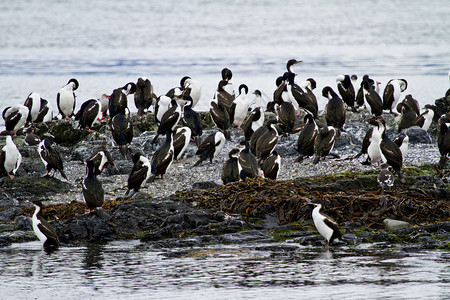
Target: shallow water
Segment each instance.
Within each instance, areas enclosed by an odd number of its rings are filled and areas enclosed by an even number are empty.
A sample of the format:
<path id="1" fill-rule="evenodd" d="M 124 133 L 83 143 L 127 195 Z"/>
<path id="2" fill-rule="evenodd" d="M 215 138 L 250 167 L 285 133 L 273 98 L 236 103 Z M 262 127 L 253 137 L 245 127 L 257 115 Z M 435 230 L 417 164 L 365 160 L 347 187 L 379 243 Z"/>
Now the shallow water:
<path id="1" fill-rule="evenodd" d="M 236 245 L 212 245 L 208 247 L 157 249 L 147 245 L 142 245 L 137 241 L 120 241 L 101 245 L 65 247 L 50 255 L 45 254 L 39 242 L 23 243 L 0 249 L 0 281 L 1 299 L 76 299 L 97 297 L 95 299 L 122 299 L 131 296 L 135 299 L 210 299 L 215 296 L 224 299 L 298 299 L 302 298 L 403 299 L 444 299 L 450 295 L 450 285 L 449 252 L 435 250 L 402 254 L 398 250 L 372 249 L 362 244 L 355 249 L 343 248 L 307 247 L 292 243 L 271 243 Z"/>

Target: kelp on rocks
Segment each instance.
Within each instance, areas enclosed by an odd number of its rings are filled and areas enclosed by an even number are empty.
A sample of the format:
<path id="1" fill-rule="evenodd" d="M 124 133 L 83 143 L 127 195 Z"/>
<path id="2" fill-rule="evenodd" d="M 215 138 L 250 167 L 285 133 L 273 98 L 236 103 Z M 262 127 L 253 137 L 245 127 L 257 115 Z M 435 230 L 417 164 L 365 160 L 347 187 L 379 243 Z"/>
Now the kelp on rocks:
<path id="1" fill-rule="evenodd" d="M 246 217 L 257 217 L 262 218 L 269 214 L 277 214 L 280 225 L 296 221 L 310 219 L 312 207 L 307 204 L 308 199 L 321 202 L 324 207 L 324 211 L 335 219 L 338 223 L 351 222 L 374 228 L 383 228 L 383 219 L 387 217 L 406 221 L 412 224 L 427 224 L 449 220 L 450 216 L 449 188 L 438 190 L 433 188 L 433 183 L 430 183 L 431 188 L 426 188 L 403 185 L 386 192 L 382 196 L 375 175 L 364 175 L 350 174 L 345 175 L 304 178 L 280 182 L 258 178 L 230 184 L 212 189 L 202 190 L 180 191 L 174 196 L 180 200 L 188 202 L 198 208 L 214 208 L 232 214 L 240 214 Z"/>

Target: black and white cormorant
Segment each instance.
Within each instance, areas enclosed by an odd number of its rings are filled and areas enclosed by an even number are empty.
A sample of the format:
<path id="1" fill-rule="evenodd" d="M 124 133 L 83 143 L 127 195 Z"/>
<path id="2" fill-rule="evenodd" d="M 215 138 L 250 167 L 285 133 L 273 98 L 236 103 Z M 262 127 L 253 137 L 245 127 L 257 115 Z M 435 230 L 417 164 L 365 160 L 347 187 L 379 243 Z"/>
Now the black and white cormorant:
<path id="1" fill-rule="evenodd" d="M 297 150 L 300 156 L 296 160 L 296 162 L 301 162 L 305 157 L 314 155 L 314 146 L 315 140 L 319 131 L 319 129 L 314 119 L 313 115 L 307 113 L 304 118 L 304 122 L 305 124 L 301 130 L 297 142 Z"/>
<path id="2" fill-rule="evenodd" d="M 133 138 L 133 124 L 130 118 L 124 114 L 120 113 L 115 115 L 112 119 L 111 123 L 112 129 L 112 135 L 114 140 L 119 147 L 122 155 L 127 159 L 129 155 L 128 144 L 130 144 Z"/>
<path id="3" fill-rule="evenodd" d="M 379 94 L 376 92 L 374 84 L 372 80 L 366 75 L 363 77 L 362 84 L 361 82 L 363 90 L 364 98 L 364 102 L 366 107 L 370 114 L 374 116 L 381 116 L 383 111 L 383 103 L 381 98 Z"/>
<path id="4" fill-rule="evenodd" d="M 132 158 L 133 166 L 128 177 L 127 184 L 127 191 L 125 196 L 133 196 L 129 192 L 133 191 L 133 195 L 134 193 L 138 192 L 143 182 L 147 181 L 151 176 L 151 165 L 149 160 L 144 156 L 139 153 L 135 153 Z"/>
<path id="5" fill-rule="evenodd" d="M 437 143 L 439 151 L 441 156 L 439 162 L 439 167 L 443 168 L 445 166 L 446 162 L 450 155 L 450 129 L 449 131 L 450 123 L 446 121 L 450 118 L 450 113 L 446 113 L 448 114 L 441 116 L 438 122 L 438 134 Z"/>
<path id="6" fill-rule="evenodd" d="M 243 122 L 247 115 L 250 103 L 250 99 L 248 96 L 248 89 L 247 85 L 243 84 L 242 83 L 239 87 L 239 94 L 235 99 L 232 104 L 230 108 L 230 122 L 239 129 L 241 129 L 241 126 Z"/>
<path id="7" fill-rule="evenodd" d="M 373 131 L 373 127 L 372 127 L 368 129 L 363 139 L 360 152 L 351 159 L 359 158 L 359 157 L 364 154 L 368 154 L 368 148 L 371 142 L 372 135 Z M 370 160 L 370 156 L 367 156 L 366 160 L 361 164 L 365 165 L 369 165 L 371 164 Z"/>
<path id="8" fill-rule="evenodd" d="M 79 122 L 79 125 L 80 129 L 88 128 L 89 132 L 92 130 L 92 126 L 94 122 L 101 118 L 102 114 L 101 107 L 102 107 L 100 101 L 96 99 L 91 99 L 84 102 L 75 116 L 75 120 Z"/>
<path id="9" fill-rule="evenodd" d="M 190 129 L 190 135 L 195 141 L 198 147 L 201 143 L 201 136 L 203 133 L 203 128 L 202 121 L 200 116 L 196 111 L 192 109 L 193 102 L 192 98 L 188 95 L 183 96 L 183 98 L 187 103 L 184 107 L 182 120 L 185 126 L 189 127 Z"/>
<path id="10" fill-rule="evenodd" d="M 137 115 L 140 116 L 144 115 L 145 111 L 149 109 L 151 105 L 154 105 L 156 101 L 156 96 L 153 91 L 153 87 L 150 80 L 145 77 L 139 77 L 136 83 L 136 90 L 134 94 L 134 102 L 137 109 Z"/>
<path id="11" fill-rule="evenodd" d="M 111 93 L 109 101 L 109 113 L 111 118 L 112 118 L 118 114 L 125 114 L 126 109 L 128 108 L 128 100 L 127 98 L 129 94 L 134 94 L 136 90 L 136 84 L 132 82 L 129 82 L 124 86 L 116 89 Z"/>
<path id="12" fill-rule="evenodd" d="M 370 121 L 374 128 L 372 136 L 371 144 L 369 145 L 368 152 L 371 159 L 372 164 L 376 162 L 387 163 L 395 172 L 399 177 L 401 182 L 404 183 L 406 182 L 401 171 L 403 162 L 403 158 L 402 153 L 399 147 L 387 136 L 386 131 L 386 127 L 384 119 L 380 118 L 377 118 Z M 376 148 L 377 146 L 379 149 L 379 154 Z M 373 154 L 374 158 L 371 158 Z M 379 155 L 379 158 L 376 156 Z"/>
<path id="13" fill-rule="evenodd" d="M 343 131 L 343 127 L 345 122 L 346 116 L 346 110 L 345 105 L 341 98 L 337 95 L 331 87 L 327 86 L 323 88 L 322 93 L 323 97 L 327 98 L 328 102 L 325 107 L 325 118 L 328 126 L 333 126 L 336 130 L 336 138 L 340 138 L 340 132 Z"/>
<path id="14" fill-rule="evenodd" d="M 191 130 L 189 127 L 185 126 L 183 127 L 178 128 L 173 136 L 174 156 L 175 161 L 176 160 L 180 160 L 189 144 L 189 143 L 191 139 Z"/>
<path id="15" fill-rule="evenodd" d="M 107 146 L 106 142 L 102 142 L 102 143 L 99 149 L 94 152 L 87 160 L 86 162 L 89 161 L 93 161 L 94 165 L 94 173 L 96 176 L 102 173 L 104 169 L 110 165 L 113 165 L 117 170 L 117 166 L 116 166 L 113 158 L 107 147 Z"/>
<path id="16" fill-rule="evenodd" d="M 161 122 L 163 116 L 171 106 L 171 102 L 172 100 L 170 97 L 162 95 L 163 96 L 158 97 L 155 106 L 155 116 L 157 125 L 159 125 Z"/>
<path id="17" fill-rule="evenodd" d="M 319 203 L 310 203 L 314 204 L 314 208 L 312 212 L 312 216 L 314 224 L 316 228 L 319 232 L 327 241 L 328 246 L 333 243 L 336 239 L 341 241 L 342 235 L 339 229 L 339 226 L 335 220 L 329 216 L 321 212 L 322 205 Z"/>
<path id="18" fill-rule="evenodd" d="M 63 161 L 59 152 L 52 146 L 52 142 L 46 137 L 39 145 L 38 152 L 43 163 L 46 168 L 47 172 L 43 175 L 44 177 L 49 176 L 50 171 L 54 170 L 53 174 L 50 176 L 53 177 L 56 171 L 60 171 L 61 176 L 67 180 L 64 170 Z"/>
<path id="19" fill-rule="evenodd" d="M 277 152 L 275 149 L 261 164 L 261 168 L 264 177 L 272 180 L 276 180 L 278 176 L 281 166 L 281 157 Z"/>
<path id="20" fill-rule="evenodd" d="M 228 160 L 226 160 L 222 168 L 221 177 L 223 184 L 226 184 L 232 182 L 236 182 L 240 180 L 240 173 L 241 175 L 242 168 L 239 161 L 239 156 L 240 150 L 235 148 L 230 151 Z"/>
<path id="21" fill-rule="evenodd" d="M 326 156 L 330 154 L 334 146 L 336 138 L 336 129 L 332 126 L 325 126 L 320 128 L 315 140 L 314 147 L 314 154 L 315 156 L 313 162 L 314 165 L 318 163 L 321 158 L 325 159 Z"/>
<path id="22" fill-rule="evenodd" d="M 159 175 L 162 180 L 164 175 L 171 165 L 174 159 L 173 131 L 169 130 L 166 134 L 166 140 L 164 144 L 154 153 L 151 159 L 151 170 L 152 176 L 146 182 L 153 182 Z"/>
<path id="23" fill-rule="evenodd" d="M 314 118 L 318 118 L 318 104 L 317 99 L 313 91 L 316 87 L 316 81 L 312 78 L 308 78 L 305 82 L 300 85 L 303 90 L 308 101 L 308 105 L 305 107 L 305 111 L 306 110 L 313 114 Z"/>
<path id="24" fill-rule="evenodd" d="M 48 101 L 48 100 L 41 98 L 40 101 L 40 107 L 38 115 L 34 122 L 37 123 L 39 123 L 44 122 L 44 123 L 52 121 L 53 117 L 53 112 L 50 104 Z"/>
<path id="25" fill-rule="evenodd" d="M 352 109 L 352 111 L 356 112 L 355 103 L 356 95 L 355 91 L 350 75 L 347 75 L 341 74 L 337 76 L 336 80 L 338 91 L 342 98 L 342 99 L 347 106 Z"/>
<path id="26" fill-rule="evenodd" d="M 397 110 L 402 114 L 396 118 L 400 118 L 399 122 L 398 123 L 398 130 L 399 134 L 403 130 L 408 128 L 414 126 L 418 116 L 416 113 L 410 106 L 403 102 L 402 102 L 397 105 Z"/>
<path id="27" fill-rule="evenodd" d="M 240 177 L 243 181 L 247 178 L 254 178 L 259 176 L 258 163 L 256 157 L 250 151 L 249 141 L 245 140 L 240 143 L 240 145 L 245 146 L 241 150 L 239 154 L 239 163 L 242 169 L 240 172 Z"/>
<path id="28" fill-rule="evenodd" d="M 200 159 L 194 164 L 194 168 L 195 167 L 199 165 L 204 161 L 209 158 L 211 164 L 215 155 L 217 155 L 223 147 L 225 143 L 225 135 L 220 131 L 211 134 L 203 140 L 196 153 L 196 155 L 200 156 Z"/>
<path id="29" fill-rule="evenodd" d="M 284 79 L 287 80 L 287 86 L 286 86 L 290 99 L 293 99 L 292 102 L 296 110 L 300 108 L 306 108 L 309 104 L 307 96 L 305 92 L 295 81 L 295 77 L 296 75 L 293 70 L 293 66 L 297 64 L 302 62 L 295 59 L 289 59 L 286 65 L 287 70 L 287 74 L 285 73 Z"/>
<path id="30" fill-rule="evenodd" d="M 408 152 L 409 148 L 409 137 L 408 135 L 404 133 L 400 133 L 397 137 L 395 137 L 393 141 L 399 148 L 402 154 L 403 159 L 405 158 Z"/>
<path id="31" fill-rule="evenodd" d="M 222 102 L 228 113 L 230 113 L 230 108 L 235 98 L 235 96 L 230 94 L 226 91 L 224 89 L 228 82 L 222 79 L 219 83 L 213 99 L 212 102 L 215 102 L 216 104 L 220 101 Z"/>
<path id="32" fill-rule="evenodd" d="M 231 81 L 233 75 L 231 70 L 227 68 L 223 68 L 221 72 L 221 74 L 222 80 L 226 81 L 226 83 L 223 87 L 224 90 L 233 97 L 235 97 L 234 85 L 233 84 Z"/>
<path id="33" fill-rule="evenodd" d="M 0 154 L 0 174 L 9 176 L 12 180 L 13 179 L 22 161 L 22 157 L 18 149 L 13 140 L 11 135 L 6 135 L 6 142 L 5 146 L 1 149 Z"/>
<path id="34" fill-rule="evenodd" d="M 40 95 L 36 92 L 31 92 L 33 93 L 30 93 L 25 101 L 24 106 L 26 106 L 29 110 L 29 114 L 27 118 L 27 122 L 31 123 L 35 123 L 36 120 L 39 114 L 41 105 L 41 99 Z"/>
<path id="35" fill-rule="evenodd" d="M 401 113 L 401 111 L 402 105 L 406 105 L 412 110 L 416 113 L 417 116 L 420 115 L 420 106 L 418 100 L 414 99 L 411 94 L 407 94 L 404 99 L 398 104 L 397 105 L 396 110 L 397 108 L 397 112 Z"/>
<path id="36" fill-rule="evenodd" d="M 188 76 L 186 76 L 181 79 L 180 84 L 183 90 L 182 94 L 188 96 L 192 99 L 192 108 L 196 106 L 199 101 L 201 97 L 201 86 L 200 82 Z"/>
<path id="37" fill-rule="evenodd" d="M 401 93 L 405 91 L 407 87 L 407 81 L 404 79 L 391 79 L 386 86 L 383 93 L 383 110 L 389 110 L 390 112 L 391 113 L 396 114 L 393 110 L 396 106 L 398 101 L 399 101 L 401 94 Z"/>
<path id="38" fill-rule="evenodd" d="M 177 125 L 180 120 L 181 120 L 182 116 L 182 108 L 175 99 L 171 99 L 171 106 L 164 114 L 161 119 L 161 122 L 159 123 L 157 131 L 155 136 L 151 143 L 153 144 L 157 142 L 159 135 L 165 135 L 169 132 L 174 132 Z M 184 103 L 184 100 L 180 100 L 183 101 Z"/>
<path id="39" fill-rule="evenodd" d="M 25 126 L 29 114 L 29 110 L 26 106 L 19 104 L 15 105 L 4 109 L 2 114 L 5 124 L 5 128 L 8 133 L 12 133 L 14 135 L 21 129 Z"/>
<path id="40" fill-rule="evenodd" d="M 278 131 L 276 127 L 277 121 L 272 119 L 267 123 L 266 128 L 267 126 L 267 131 L 257 140 L 256 145 L 256 157 L 261 161 L 262 161 L 268 157 L 274 150 L 277 144 L 279 136 Z"/>
<path id="41" fill-rule="evenodd" d="M 48 253 L 59 248 L 60 242 L 57 234 L 55 230 L 46 220 L 42 215 L 43 205 L 41 201 L 37 200 L 32 201 L 35 207 L 35 211 L 32 217 L 32 223 L 34 232 L 38 238 L 43 244 L 44 250 Z"/>
<path id="42" fill-rule="evenodd" d="M 209 111 L 212 119 L 218 128 L 224 133 L 225 137 L 227 140 L 231 140 L 231 136 L 229 130 L 230 126 L 231 128 L 231 123 L 228 110 L 221 98 L 217 98 L 217 103 L 213 101 L 212 100 L 210 104 L 211 106 Z"/>
<path id="43" fill-rule="evenodd" d="M 76 79 L 72 78 L 69 82 L 58 91 L 57 96 L 57 104 L 58 110 L 62 117 L 67 119 L 73 116 L 76 104 L 76 97 L 74 91 L 79 87 L 79 83 Z"/>
<path id="44" fill-rule="evenodd" d="M 95 168 L 94 161 L 88 160 L 86 163 L 86 177 L 83 181 L 82 188 L 83 196 L 86 204 L 90 212 L 95 211 L 99 208 L 101 208 L 104 202 L 104 190 L 102 184 L 96 176 L 95 172 Z"/>
<path id="45" fill-rule="evenodd" d="M 434 111 L 428 103 L 426 106 L 425 104 L 425 111 L 418 116 L 414 124 L 416 126 L 418 126 L 427 132 L 433 120 L 434 115 Z"/>
<path id="46" fill-rule="evenodd" d="M 258 130 L 259 128 L 263 126 L 264 120 L 264 113 L 261 112 L 261 108 L 259 107 L 255 107 L 244 121 L 242 125 L 242 128 L 244 132 L 244 136 L 246 140 L 250 140 L 254 132 Z"/>

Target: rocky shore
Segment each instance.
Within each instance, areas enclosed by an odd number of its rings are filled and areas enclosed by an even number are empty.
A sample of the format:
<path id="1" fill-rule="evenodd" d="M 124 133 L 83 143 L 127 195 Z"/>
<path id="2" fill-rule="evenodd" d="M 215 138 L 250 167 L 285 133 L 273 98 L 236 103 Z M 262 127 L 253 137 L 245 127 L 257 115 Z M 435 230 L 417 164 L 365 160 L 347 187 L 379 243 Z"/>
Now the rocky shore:
<path id="1" fill-rule="evenodd" d="M 221 184 L 220 172 L 230 150 L 238 145 L 244 134 L 236 129 L 232 129 L 232 141 L 227 143 L 211 165 L 208 161 L 194 169 L 196 145 L 191 142 L 182 160 L 173 163 L 164 180 L 158 180 L 143 188 L 130 199 L 125 197 L 127 176 L 132 166 L 131 160 L 124 160 L 112 140 L 109 126 L 105 123 L 99 124 L 95 132 L 79 131 L 74 121 L 62 120 L 37 126 L 39 136 L 51 136 L 64 158 L 68 180 L 63 180 L 58 174 L 53 178 L 41 178 L 45 171 L 36 149 L 23 145 L 23 135 L 14 140 L 23 156 L 23 161 L 14 181 L 6 177 L 0 179 L 0 246 L 36 239 L 31 227 L 31 217 L 34 208 L 29 201 L 35 199 L 43 200 L 46 206 L 44 214 L 55 228 L 63 244 L 108 241 L 118 239 L 137 239 L 163 246 L 201 245 L 208 243 L 235 243 L 251 241 L 289 240 L 305 245 L 322 245 L 324 241 L 312 224 L 310 206 L 306 204 L 307 199 L 324 201 L 324 210 L 341 224 L 345 244 L 373 243 L 381 247 L 399 247 L 405 251 L 419 249 L 450 249 L 450 207 L 449 164 L 443 169 L 438 168 L 439 152 L 436 145 L 436 129 L 434 123 L 428 133 L 418 128 L 409 128 L 410 146 L 403 167 L 406 183 L 400 183 L 397 177 L 393 188 L 381 196 L 381 189 L 376 180 L 379 169 L 359 163 L 366 158 L 351 159 L 359 152 L 364 135 L 368 128 L 364 114 L 348 112 L 344 133 L 336 143 L 334 151 L 340 158 L 334 159 L 329 157 L 312 167 L 312 157 L 296 164 L 297 153 L 296 146 L 298 134 L 280 137 L 276 150 L 282 157 L 282 167 L 277 182 L 259 178 L 226 185 Z M 99 177 L 105 191 L 105 202 L 103 209 L 111 218 L 103 219 L 93 214 L 87 214 L 81 191 L 81 183 L 85 176 L 85 161 L 102 142 L 106 140 L 117 167 L 109 167 Z M 156 129 L 153 115 L 148 114 L 142 117 L 133 116 L 135 131 L 131 149 L 150 157 L 164 139 L 159 140 L 159 145 L 151 145 Z M 393 115 L 386 115 L 389 135 L 393 137 L 396 132 Z M 202 113 L 204 123 L 209 126 L 204 133 L 204 137 L 214 130 L 207 113 Z M 398 230 L 387 219 L 402 221 Z M 325 120 L 321 117 L 318 125 L 323 125 Z"/>

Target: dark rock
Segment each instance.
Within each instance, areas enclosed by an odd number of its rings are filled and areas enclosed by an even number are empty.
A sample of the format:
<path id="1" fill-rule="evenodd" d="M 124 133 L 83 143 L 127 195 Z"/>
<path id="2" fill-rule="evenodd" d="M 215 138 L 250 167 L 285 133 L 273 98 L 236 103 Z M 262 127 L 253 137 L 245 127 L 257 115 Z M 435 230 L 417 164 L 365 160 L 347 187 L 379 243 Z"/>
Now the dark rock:
<path id="1" fill-rule="evenodd" d="M 58 193 L 64 193 L 70 190 L 72 186 L 70 183 L 61 181 L 55 178 L 45 177 L 46 178 L 38 177 L 17 177 L 13 180 L 8 179 L 1 182 L 0 188 L 5 190 L 5 193 L 10 197 L 15 198 L 19 200 L 28 200 L 36 198 L 42 198 L 46 196 L 51 195 Z"/>
<path id="2" fill-rule="evenodd" d="M 82 137 L 82 131 L 76 128 L 78 124 L 72 120 L 63 120 L 58 121 L 55 125 L 50 128 L 50 133 L 53 137 L 54 143 L 64 146 L 70 146 L 74 145 L 79 142 Z"/>
<path id="3" fill-rule="evenodd" d="M 33 230 L 32 223 L 32 219 L 28 217 L 22 215 L 17 217 L 16 217 L 14 221 L 16 231 L 17 230 L 29 231 Z"/>
<path id="4" fill-rule="evenodd" d="M 406 134 L 408 135 L 410 144 L 429 144 L 433 143 L 433 141 L 431 137 L 426 131 L 421 128 L 417 126 L 412 126 L 414 127 L 411 127 L 406 130 Z"/>

